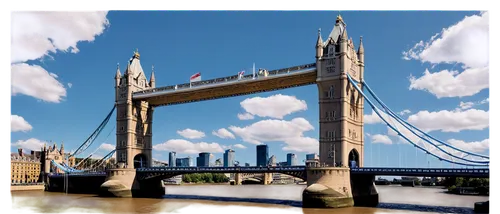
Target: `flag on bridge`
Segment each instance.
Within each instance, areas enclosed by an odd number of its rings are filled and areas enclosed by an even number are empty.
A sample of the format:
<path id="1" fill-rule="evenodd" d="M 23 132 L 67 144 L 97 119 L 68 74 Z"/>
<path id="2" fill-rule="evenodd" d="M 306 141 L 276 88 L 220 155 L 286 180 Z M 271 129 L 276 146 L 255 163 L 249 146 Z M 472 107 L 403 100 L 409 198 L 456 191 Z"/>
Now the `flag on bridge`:
<path id="1" fill-rule="evenodd" d="M 238 80 L 242 79 L 243 75 L 244 75 L 245 71 L 241 71 L 239 72 L 238 73 Z"/>
<path id="2" fill-rule="evenodd" d="M 201 73 L 199 72 L 195 74 L 190 77 L 190 83 L 193 82 L 201 81 Z"/>
<path id="3" fill-rule="evenodd" d="M 191 87 L 191 83 L 194 82 L 201 81 L 201 73 L 199 72 L 195 74 L 190 77 L 190 89 Z"/>

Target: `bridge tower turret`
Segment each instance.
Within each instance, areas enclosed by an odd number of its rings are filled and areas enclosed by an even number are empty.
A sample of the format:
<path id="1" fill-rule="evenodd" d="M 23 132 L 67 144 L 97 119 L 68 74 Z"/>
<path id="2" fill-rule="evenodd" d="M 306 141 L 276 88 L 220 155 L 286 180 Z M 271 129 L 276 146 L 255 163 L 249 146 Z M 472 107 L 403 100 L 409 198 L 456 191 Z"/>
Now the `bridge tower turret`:
<path id="1" fill-rule="evenodd" d="M 150 167 L 152 158 L 152 134 L 151 130 L 152 124 L 152 115 L 153 109 L 144 101 L 136 101 L 131 98 L 134 92 L 151 88 L 151 84 L 155 81 L 148 82 L 140 63 L 140 55 L 138 51 L 135 51 L 134 54 L 127 64 L 127 68 L 122 77 L 118 68 L 115 76 L 116 84 L 116 107 L 117 111 L 116 142 L 116 159 L 118 163 L 123 163 L 125 167 L 131 169 L 141 167 Z"/>

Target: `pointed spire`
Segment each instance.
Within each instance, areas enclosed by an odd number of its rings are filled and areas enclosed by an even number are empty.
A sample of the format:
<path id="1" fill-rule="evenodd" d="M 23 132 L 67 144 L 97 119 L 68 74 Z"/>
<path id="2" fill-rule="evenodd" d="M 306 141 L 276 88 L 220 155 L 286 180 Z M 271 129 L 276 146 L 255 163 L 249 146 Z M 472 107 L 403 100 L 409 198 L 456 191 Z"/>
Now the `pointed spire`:
<path id="1" fill-rule="evenodd" d="M 341 41 L 342 40 L 347 41 L 347 37 L 348 39 L 347 35 L 347 31 L 345 27 L 342 31 Z"/>
<path id="2" fill-rule="evenodd" d="M 133 58 L 140 59 L 140 55 L 138 51 L 138 48 L 136 48 L 136 51 L 134 53 Z"/>
<path id="3" fill-rule="evenodd" d="M 120 70 L 119 63 L 117 63 L 117 68 L 116 72 L 115 79 L 120 79 L 121 78 L 121 74 Z"/>
<path id="4" fill-rule="evenodd" d="M 362 35 L 361 37 L 360 35 L 360 42 L 358 50 L 358 54 L 364 54 L 363 39 Z"/>
<path id="5" fill-rule="evenodd" d="M 152 65 L 152 70 L 150 80 L 150 84 L 149 82 L 150 87 L 155 87 L 155 80 L 154 69 L 154 65 Z"/>
<path id="6" fill-rule="evenodd" d="M 319 28 L 318 31 L 318 37 L 316 47 L 322 47 L 323 45 L 323 43 L 321 33 L 321 28 Z"/>

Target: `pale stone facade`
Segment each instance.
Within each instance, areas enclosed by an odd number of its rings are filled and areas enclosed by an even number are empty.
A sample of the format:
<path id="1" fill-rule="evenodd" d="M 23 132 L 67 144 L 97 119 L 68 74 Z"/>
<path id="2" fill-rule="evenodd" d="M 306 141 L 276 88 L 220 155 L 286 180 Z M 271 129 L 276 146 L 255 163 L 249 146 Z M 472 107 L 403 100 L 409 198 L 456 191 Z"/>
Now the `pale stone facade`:
<path id="1" fill-rule="evenodd" d="M 130 169 L 135 168 L 139 165 L 150 167 L 152 158 L 152 125 L 153 107 L 149 106 L 147 102 L 143 101 L 132 101 L 132 92 L 153 88 L 155 87 L 154 71 L 149 82 L 148 82 L 140 63 L 140 56 L 138 52 L 135 52 L 132 58 L 127 65 L 127 69 L 122 77 L 118 66 L 116 73 L 115 80 L 117 116 L 116 139 L 116 157 L 118 164 Z M 135 162 L 136 167 L 133 166 Z"/>
<path id="2" fill-rule="evenodd" d="M 41 173 L 41 162 L 39 158 L 32 151 L 32 154 L 24 154 L 22 149 L 18 149 L 18 153 L 11 153 L 11 184 L 30 183 L 34 183 L 39 182 L 39 178 Z"/>
<path id="3" fill-rule="evenodd" d="M 363 109 L 364 99 L 350 83 L 346 75 L 348 72 L 354 80 L 361 81 L 364 74 L 364 52 L 361 40 L 359 49 L 356 54 L 352 39 L 348 39 L 347 34 L 346 25 L 339 15 L 333 30 L 324 43 L 319 31 L 316 47 L 316 53 L 317 81 L 319 96 L 320 131 L 319 148 L 320 163 L 329 166 L 348 166 L 350 160 L 355 160 L 358 166 L 363 166 L 363 151 L 364 147 L 363 124 Z"/>

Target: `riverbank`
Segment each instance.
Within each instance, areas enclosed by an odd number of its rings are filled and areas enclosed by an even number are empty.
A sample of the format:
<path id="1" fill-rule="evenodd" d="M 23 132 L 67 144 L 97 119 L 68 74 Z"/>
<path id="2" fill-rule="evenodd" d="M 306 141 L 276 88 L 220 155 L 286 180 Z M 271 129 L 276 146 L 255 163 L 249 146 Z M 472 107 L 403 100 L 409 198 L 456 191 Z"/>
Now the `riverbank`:
<path id="1" fill-rule="evenodd" d="M 38 184 L 34 185 L 11 185 L 11 192 L 14 191 L 26 191 L 35 190 L 44 191 L 45 189 L 45 188 L 44 184 Z"/>

